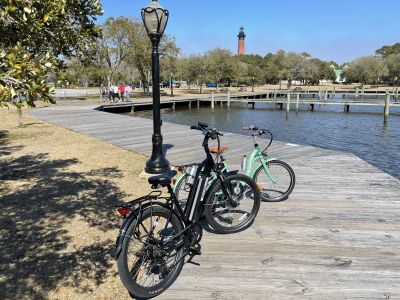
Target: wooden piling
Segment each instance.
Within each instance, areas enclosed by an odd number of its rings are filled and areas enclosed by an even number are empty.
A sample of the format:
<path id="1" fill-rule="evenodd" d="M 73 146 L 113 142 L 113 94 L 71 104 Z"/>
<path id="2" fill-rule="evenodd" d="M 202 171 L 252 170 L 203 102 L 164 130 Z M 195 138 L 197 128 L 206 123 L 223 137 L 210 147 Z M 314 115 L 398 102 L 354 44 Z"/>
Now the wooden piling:
<path id="1" fill-rule="evenodd" d="M 344 112 L 347 112 L 347 114 L 350 110 L 350 105 L 349 104 L 345 104 L 344 107 Z"/>
<path id="2" fill-rule="evenodd" d="M 384 111 L 384 123 L 386 123 L 388 121 L 390 108 L 390 93 L 388 92 L 387 91 L 386 96 Z"/>
<path id="3" fill-rule="evenodd" d="M 274 97 L 273 95 L 274 99 L 276 99 L 277 95 L 276 89 L 274 89 Z"/>
<path id="4" fill-rule="evenodd" d="M 300 94 L 301 93 L 297 93 L 296 102 L 296 113 L 298 113 L 299 109 Z"/>
<path id="5" fill-rule="evenodd" d="M 314 105 L 315 107 L 314 103 L 311 103 L 309 107 L 310 112 L 311 111 L 314 111 Z"/>
<path id="6" fill-rule="evenodd" d="M 327 100 L 328 96 L 328 91 L 326 88 L 324 95 L 324 100 Z"/>
<path id="7" fill-rule="evenodd" d="M 192 102 L 190 100 L 188 104 L 189 110 L 191 110 L 192 104 Z"/>
<path id="8" fill-rule="evenodd" d="M 214 109 L 214 92 L 212 92 L 211 97 L 211 107 L 213 111 Z"/>
<path id="9" fill-rule="evenodd" d="M 286 112 L 287 113 L 289 113 L 290 109 L 291 95 L 289 91 L 287 94 Z"/>
<path id="10" fill-rule="evenodd" d="M 175 101 L 174 103 L 173 101 L 172 107 L 173 111 L 175 111 L 176 105 Z"/>
<path id="11" fill-rule="evenodd" d="M 197 100 L 197 109 L 201 108 L 200 107 L 200 100 Z"/>
<path id="12" fill-rule="evenodd" d="M 135 110 L 135 108 L 133 104 L 131 107 L 131 112 L 129 113 L 134 114 Z"/>
<path id="13" fill-rule="evenodd" d="M 227 107 L 230 107 L 230 91 L 228 91 L 227 96 Z"/>

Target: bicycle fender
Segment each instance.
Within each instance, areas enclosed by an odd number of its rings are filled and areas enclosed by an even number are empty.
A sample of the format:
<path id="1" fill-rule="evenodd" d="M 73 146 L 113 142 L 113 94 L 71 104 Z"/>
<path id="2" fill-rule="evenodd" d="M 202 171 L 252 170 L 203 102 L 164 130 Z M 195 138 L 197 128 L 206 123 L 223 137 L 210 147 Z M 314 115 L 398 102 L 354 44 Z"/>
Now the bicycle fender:
<path id="1" fill-rule="evenodd" d="M 211 184 L 207 190 L 205 195 L 204 198 L 204 199 L 208 199 L 209 194 L 216 184 L 217 185 L 219 182 L 219 180 L 214 180 Z M 230 175 L 234 175 L 238 173 L 240 171 L 236 170 L 234 171 L 230 171 L 224 174 L 225 177 L 229 177 Z"/>
<path id="2" fill-rule="evenodd" d="M 174 182 L 173 191 L 176 192 L 176 188 L 178 184 L 183 178 L 186 174 L 187 173 L 182 173 L 180 174 L 175 176 L 174 179 L 175 181 Z"/>
<path id="3" fill-rule="evenodd" d="M 130 213 L 128 217 L 124 220 L 122 224 L 115 244 L 111 252 L 111 257 L 115 260 L 117 260 L 122 250 L 122 248 L 124 241 L 126 237 L 126 232 L 134 220 L 140 215 L 141 211 L 146 210 L 149 206 L 153 205 L 157 205 L 162 206 L 166 208 L 169 208 L 164 203 L 158 202 L 153 202 L 151 203 L 149 202 L 144 204 L 141 207 L 136 209 Z"/>

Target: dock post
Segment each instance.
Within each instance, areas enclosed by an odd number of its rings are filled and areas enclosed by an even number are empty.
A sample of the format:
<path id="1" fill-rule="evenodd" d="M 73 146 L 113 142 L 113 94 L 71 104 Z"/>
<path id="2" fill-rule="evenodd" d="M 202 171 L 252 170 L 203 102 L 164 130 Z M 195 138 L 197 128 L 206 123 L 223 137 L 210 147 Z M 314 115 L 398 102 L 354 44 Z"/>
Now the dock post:
<path id="1" fill-rule="evenodd" d="M 286 114 L 287 116 L 290 110 L 291 95 L 289 91 L 287 94 L 286 112 Z"/>
<path id="2" fill-rule="evenodd" d="M 357 99 L 359 95 L 359 90 L 357 86 L 356 88 L 355 95 L 355 99 Z"/>
<path id="3" fill-rule="evenodd" d="M 172 107 L 173 111 L 175 111 L 176 104 L 177 103 L 173 102 Z"/>
<path id="4" fill-rule="evenodd" d="M 197 109 L 201 108 L 200 107 L 200 100 L 197 100 Z"/>
<path id="5" fill-rule="evenodd" d="M 333 95 L 335 98 L 336 91 L 336 87 L 333 87 Z"/>
<path id="6" fill-rule="evenodd" d="M 319 88 L 318 99 L 319 100 L 321 100 L 321 88 Z"/>
<path id="7" fill-rule="evenodd" d="M 227 96 L 227 107 L 230 107 L 230 91 L 228 91 Z"/>
<path id="8" fill-rule="evenodd" d="M 327 100 L 328 96 L 328 91 L 326 88 L 324 96 L 324 100 Z"/>
<path id="9" fill-rule="evenodd" d="M 212 92 L 211 99 L 211 107 L 213 111 L 214 109 L 214 92 Z"/>
<path id="10" fill-rule="evenodd" d="M 188 104 L 189 110 L 191 110 L 192 104 L 192 102 L 190 100 Z"/>
<path id="11" fill-rule="evenodd" d="M 299 108 L 300 94 L 301 93 L 297 93 L 296 104 L 296 113 L 298 113 Z"/>
<path id="12" fill-rule="evenodd" d="M 314 111 L 314 103 L 311 103 L 309 107 L 310 112 L 311 111 Z"/>
<path id="13" fill-rule="evenodd" d="M 397 103 L 399 93 L 399 89 L 397 86 L 395 96 L 395 100 Z"/>
<path id="14" fill-rule="evenodd" d="M 388 123 L 387 122 L 389 116 L 390 104 L 390 94 L 387 90 L 386 97 L 384 111 L 384 123 Z"/>
<path id="15" fill-rule="evenodd" d="M 274 97 L 273 95 L 274 99 L 276 99 L 277 96 L 276 89 L 274 89 Z"/>
<path id="16" fill-rule="evenodd" d="M 350 105 L 349 104 L 345 104 L 344 107 L 344 112 L 347 112 L 347 114 L 350 110 Z"/>
<path id="17" fill-rule="evenodd" d="M 133 104 L 131 107 L 131 112 L 129 113 L 134 114 L 135 108 Z"/>

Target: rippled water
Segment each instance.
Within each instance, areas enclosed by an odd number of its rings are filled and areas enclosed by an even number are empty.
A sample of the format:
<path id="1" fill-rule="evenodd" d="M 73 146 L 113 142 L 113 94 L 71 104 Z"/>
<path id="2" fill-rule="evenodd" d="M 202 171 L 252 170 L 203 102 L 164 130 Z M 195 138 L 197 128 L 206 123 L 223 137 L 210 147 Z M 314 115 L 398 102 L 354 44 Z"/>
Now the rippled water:
<path id="1" fill-rule="evenodd" d="M 210 107 L 193 108 L 190 110 L 186 108 L 178 108 L 174 111 L 167 109 L 162 109 L 162 119 L 165 121 L 189 125 L 195 124 L 199 121 L 203 121 L 214 127 L 224 131 L 242 133 L 241 127 L 253 124 L 271 130 L 276 140 L 301 144 L 306 144 L 351 152 L 363 159 L 400 179 L 400 107 L 391 108 L 391 113 L 387 125 L 383 125 L 383 107 L 362 107 L 350 106 L 350 113 L 343 113 L 343 106 L 315 106 L 315 112 L 308 112 L 304 106 L 298 114 L 290 112 L 287 119 L 285 111 L 277 110 L 271 105 L 257 103 L 255 109 L 247 108 L 245 104 L 233 104 L 230 109 L 216 105 L 213 113 Z M 146 118 L 151 116 L 151 112 L 143 112 L 136 113 Z"/>

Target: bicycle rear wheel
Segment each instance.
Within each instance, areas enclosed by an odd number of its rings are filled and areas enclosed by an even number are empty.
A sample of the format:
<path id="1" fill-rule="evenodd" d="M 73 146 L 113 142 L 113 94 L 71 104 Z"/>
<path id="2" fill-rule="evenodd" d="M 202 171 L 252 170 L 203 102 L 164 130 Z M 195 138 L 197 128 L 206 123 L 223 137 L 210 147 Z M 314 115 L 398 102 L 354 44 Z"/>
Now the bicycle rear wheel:
<path id="1" fill-rule="evenodd" d="M 235 174 L 227 177 L 224 181 L 227 191 L 224 191 L 221 181 L 217 182 L 209 193 L 205 202 L 205 216 L 211 227 L 216 231 L 220 233 L 235 233 L 243 230 L 249 227 L 253 222 L 258 212 L 260 205 L 260 194 L 254 181 L 248 176 L 241 174 Z"/>
<path id="2" fill-rule="evenodd" d="M 268 202 L 277 202 L 286 200 L 289 196 L 293 189 L 295 185 L 295 174 L 292 168 L 286 163 L 282 161 L 278 160 L 273 160 L 267 162 L 268 169 L 272 177 L 275 181 L 275 184 L 270 178 L 265 171 L 262 165 L 258 167 L 253 176 L 254 181 L 263 188 L 260 192 L 262 200 Z"/>
<path id="3" fill-rule="evenodd" d="M 177 216 L 167 208 L 160 206 L 151 206 L 144 210 L 140 217 L 134 220 L 127 230 L 125 239 L 123 243 L 122 250 L 117 262 L 119 276 L 131 295 L 138 298 L 152 298 L 162 293 L 175 281 L 181 270 L 184 262 L 184 250 L 183 235 L 173 238 L 177 234 L 183 230 L 183 227 Z"/>

